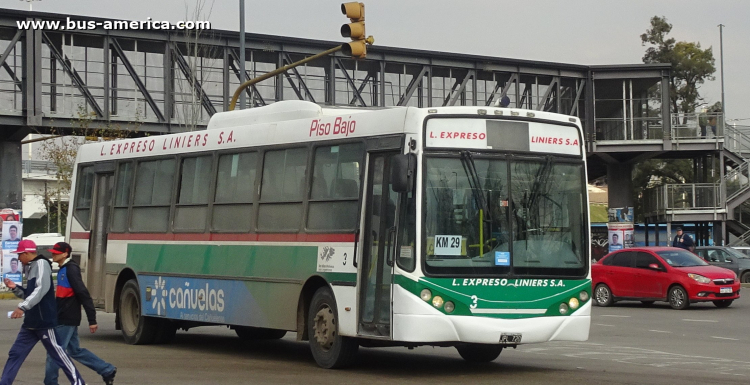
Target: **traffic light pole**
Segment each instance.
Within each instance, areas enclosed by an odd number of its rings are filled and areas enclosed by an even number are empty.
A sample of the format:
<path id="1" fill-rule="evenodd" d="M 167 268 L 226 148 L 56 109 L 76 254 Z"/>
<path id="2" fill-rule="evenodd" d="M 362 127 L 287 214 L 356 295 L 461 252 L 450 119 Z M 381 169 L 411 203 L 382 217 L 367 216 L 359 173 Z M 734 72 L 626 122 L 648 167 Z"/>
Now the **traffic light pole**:
<path id="1" fill-rule="evenodd" d="M 342 46 L 338 46 L 328 50 L 282 67 L 258 77 L 249 80 L 241 84 L 234 93 L 228 108 L 229 111 L 234 110 L 239 96 L 243 93 L 246 88 L 259 82 L 280 74 L 288 70 L 311 61 L 328 55 L 336 52 L 342 49 Z"/>

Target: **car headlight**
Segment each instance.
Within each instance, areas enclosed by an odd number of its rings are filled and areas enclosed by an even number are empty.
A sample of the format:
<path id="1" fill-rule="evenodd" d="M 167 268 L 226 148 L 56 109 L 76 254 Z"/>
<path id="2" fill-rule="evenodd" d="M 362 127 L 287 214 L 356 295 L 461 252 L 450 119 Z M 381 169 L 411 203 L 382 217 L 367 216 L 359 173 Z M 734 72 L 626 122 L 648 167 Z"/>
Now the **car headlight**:
<path id="1" fill-rule="evenodd" d="M 710 283 L 712 281 L 710 279 L 704 276 L 697 274 L 689 273 L 688 276 L 698 282 L 706 284 L 706 283 Z"/>

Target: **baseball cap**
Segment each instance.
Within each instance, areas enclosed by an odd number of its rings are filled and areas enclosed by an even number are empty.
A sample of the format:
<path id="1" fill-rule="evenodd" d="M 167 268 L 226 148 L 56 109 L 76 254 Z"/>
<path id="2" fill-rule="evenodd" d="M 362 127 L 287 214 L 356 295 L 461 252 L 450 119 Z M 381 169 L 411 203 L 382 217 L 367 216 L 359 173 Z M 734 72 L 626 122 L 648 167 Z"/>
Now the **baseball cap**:
<path id="1" fill-rule="evenodd" d="M 17 254 L 27 252 L 37 252 L 37 247 L 35 243 L 36 242 L 34 242 L 30 240 L 22 240 L 18 242 L 17 250 L 10 252 Z"/>
<path id="2" fill-rule="evenodd" d="M 677 226 L 675 231 L 681 231 L 684 229 L 680 226 Z"/>
<path id="3" fill-rule="evenodd" d="M 52 249 L 48 249 L 52 254 L 56 254 L 71 253 L 72 251 L 72 247 L 67 243 L 63 242 L 59 242 L 54 245 Z"/>

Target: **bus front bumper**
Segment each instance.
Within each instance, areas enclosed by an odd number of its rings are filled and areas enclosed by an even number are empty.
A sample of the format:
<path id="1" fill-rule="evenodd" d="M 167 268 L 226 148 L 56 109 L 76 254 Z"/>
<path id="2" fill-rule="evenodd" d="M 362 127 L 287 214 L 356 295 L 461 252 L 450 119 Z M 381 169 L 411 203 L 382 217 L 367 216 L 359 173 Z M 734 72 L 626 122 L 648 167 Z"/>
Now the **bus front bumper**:
<path id="1" fill-rule="evenodd" d="M 517 319 L 506 319 L 477 316 L 450 316 L 444 314 L 397 285 L 394 285 L 393 339 L 397 341 L 431 343 L 457 342 L 464 343 L 498 344 L 503 335 L 521 334 L 521 344 L 555 341 L 587 341 L 589 334 L 591 315 L 591 301 L 587 301 L 580 309 L 568 316 L 547 316 Z"/>

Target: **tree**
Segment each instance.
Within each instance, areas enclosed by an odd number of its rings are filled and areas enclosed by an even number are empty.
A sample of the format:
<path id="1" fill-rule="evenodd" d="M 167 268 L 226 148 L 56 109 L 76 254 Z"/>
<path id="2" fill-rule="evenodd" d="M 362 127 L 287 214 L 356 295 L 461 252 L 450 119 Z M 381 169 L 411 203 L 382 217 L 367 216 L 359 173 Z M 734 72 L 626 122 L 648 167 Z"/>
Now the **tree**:
<path id="1" fill-rule="evenodd" d="M 679 42 L 668 36 L 672 28 L 665 17 L 653 16 L 650 22 L 651 28 L 641 35 L 642 46 L 649 45 L 643 57 L 643 63 L 669 63 L 672 67 L 670 82 L 670 100 L 672 112 L 677 113 L 693 113 L 703 100 L 699 92 L 699 86 L 707 80 L 714 80 L 714 74 L 716 70 L 714 65 L 715 61 L 711 47 L 702 50 L 700 43 L 680 41 Z"/>
<path id="2" fill-rule="evenodd" d="M 48 140 L 44 140 L 38 150 L 40 158 L 51 163 L 55 168 L 55 175 L 56 183 L 45 189 L 43 198 L 47 211 L 46 217 L 47 221 L 47 232 L 53 232 L 65 233 L 65 225 L 67 220 L 68 204 L 62 199 L 69 196 L 72 184 L 72 179 L 76 157 L 80 146 L 86 143 L 121 139 L 136 135 L 141 124 L 141 110 L 136 110 L 135 120 L 123 126 L 114 122 L 105 122 L 101 128 L 92 128 L 96 114 L 88 111 L 85 105 L 78 105 L 77 117 L 73 122 L 73 129 L 67 131 L 65 136 L 57 137 L 55 128 L 49 130 L 53 136 Z M 56 223 L 54 230 L 52 231 L 50 223 Z"/>

